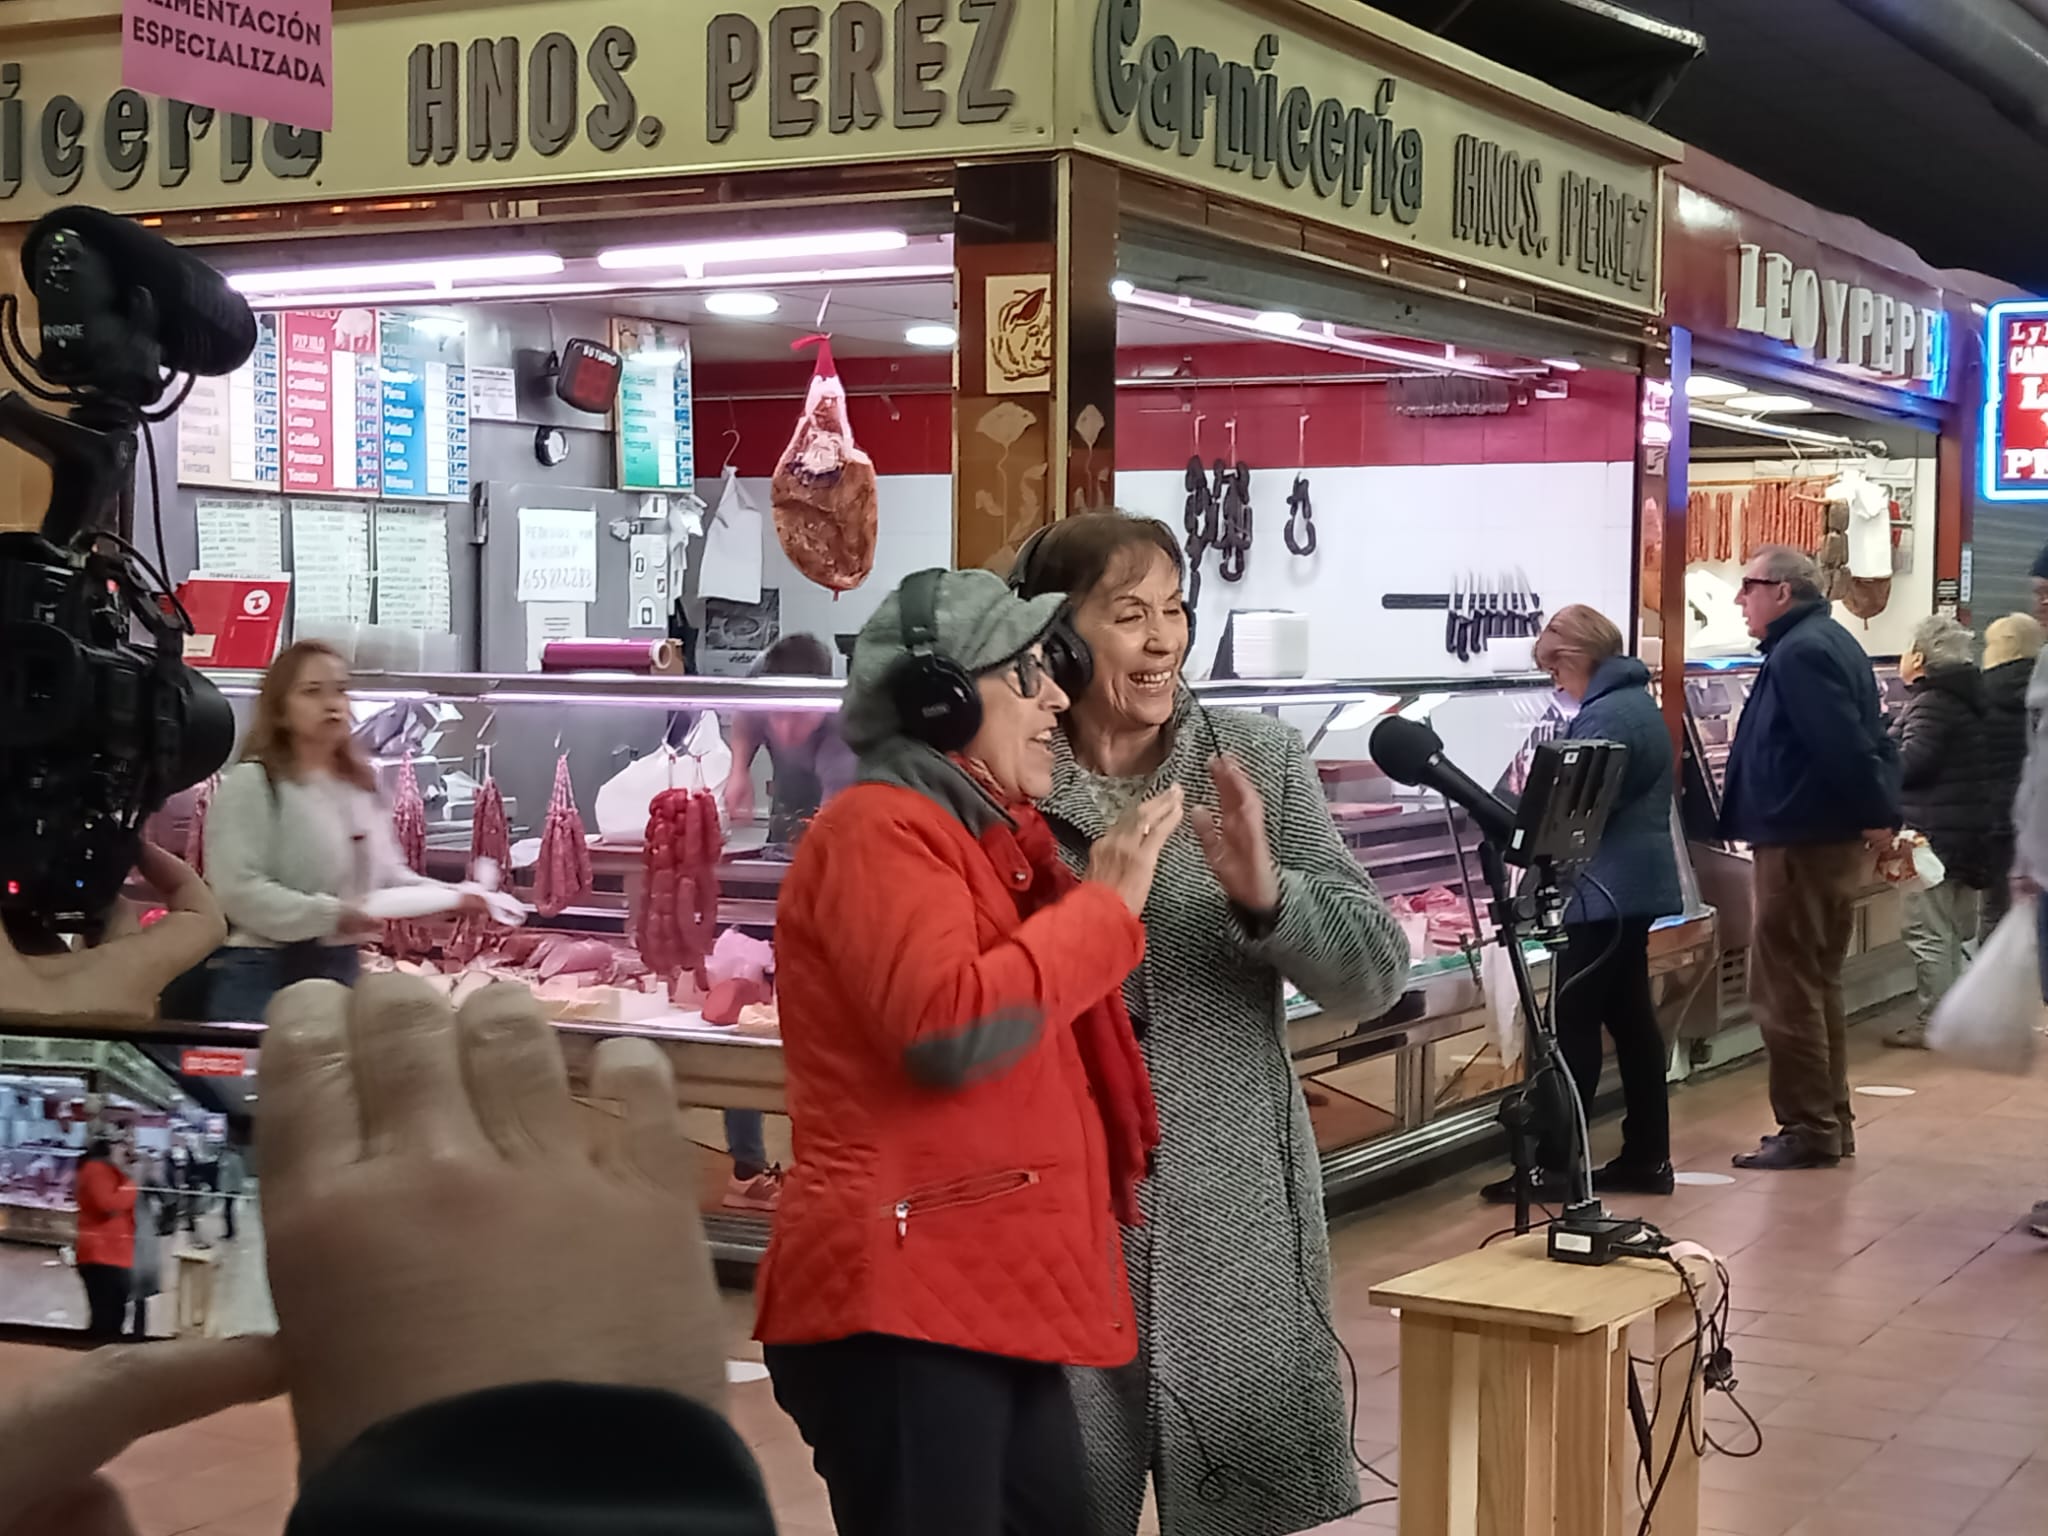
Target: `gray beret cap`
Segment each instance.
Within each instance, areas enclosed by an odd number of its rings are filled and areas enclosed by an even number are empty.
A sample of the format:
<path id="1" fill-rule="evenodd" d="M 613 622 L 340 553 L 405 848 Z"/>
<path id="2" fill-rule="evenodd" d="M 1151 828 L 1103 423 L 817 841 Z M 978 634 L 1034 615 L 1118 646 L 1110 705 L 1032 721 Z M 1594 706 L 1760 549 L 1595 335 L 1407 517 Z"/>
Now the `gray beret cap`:
<path id="1" fill-rule="evenodd" d="M 956 662 L 972 676 L 991 671 L 1028 650 L 1051 629 L 1067 597 L 1054 592 L 1030 599 L 1019 598 L 1000 577 L 983 570 L 947 571 L 938 580 L 933 651 Z M 841 717 L 841 732 L 855 752 L 863 752 L 903 732 L 886 681 L 891 666 L 904 655 L 900 587 L 886 598 L 858 635 L 849 671 Z"/>

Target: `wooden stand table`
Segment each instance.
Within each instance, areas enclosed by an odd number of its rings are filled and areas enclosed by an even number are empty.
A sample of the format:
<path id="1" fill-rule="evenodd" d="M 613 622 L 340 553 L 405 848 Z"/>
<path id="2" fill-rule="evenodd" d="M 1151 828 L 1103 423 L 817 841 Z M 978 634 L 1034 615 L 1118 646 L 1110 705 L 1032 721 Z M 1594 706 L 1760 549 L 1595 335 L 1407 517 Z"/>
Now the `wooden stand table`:
<path id="1" fill-rule="evenodd" d="M 1645 1388 L 1655 1417 L 1652 1480 L 1680 1432 L 1680 1404 L 1693 1393 L 1692 1425 L 1700 1425 L 1699 1383 L 1691 1377 L 1694 1313 L 1677 1274 L 1661 1261 L 1629 1259 L 1596 1269 L 1552 1262 L 1541 1233 L 1492 1246 L 1387 1282 L 1370 1292 L 1373 1303 L 1401 1309 L 1399 1533 L 1403 1536 L 1631 1536 L 1636 1527 L 1638 1450 L 1626 1398 L 1631 1332 L 1637 1357 L 1659 1361 L 1654 1388 Z M 1700 1467 L 1688 1429 L 1655 1512 L 1654 1536 L 1697 1536 Z"/>

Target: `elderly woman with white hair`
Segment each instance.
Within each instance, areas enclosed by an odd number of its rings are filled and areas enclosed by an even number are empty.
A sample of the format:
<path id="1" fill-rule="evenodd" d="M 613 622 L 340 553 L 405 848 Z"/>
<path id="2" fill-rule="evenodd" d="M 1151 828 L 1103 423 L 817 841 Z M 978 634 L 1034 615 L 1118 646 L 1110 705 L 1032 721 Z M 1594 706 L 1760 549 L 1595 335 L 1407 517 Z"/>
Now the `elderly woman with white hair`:
<path id="1" fill-rule="evenodd" d="M 1994 775 L 1988 754 L 1983 678 L 1974 660 L 1974 637 L 1953 618 L 1937 615 L 1921 621 L 1900 664 L 1908 698 L 1889 727 L 1901 758 L 1902 806 L 1906 825 L 1926 837 L 1944 866 L 1945 879 L 1907 895 L 1906 940 L 1915 957 L 1918 1003 L 1917 1019 L 1885 1036 L 1889 1046 L 1925 1049 L 1926 1021 L 1961 969 L 1964 943 L 1975 937 L 1981 893 L 1994 877 Z"/>

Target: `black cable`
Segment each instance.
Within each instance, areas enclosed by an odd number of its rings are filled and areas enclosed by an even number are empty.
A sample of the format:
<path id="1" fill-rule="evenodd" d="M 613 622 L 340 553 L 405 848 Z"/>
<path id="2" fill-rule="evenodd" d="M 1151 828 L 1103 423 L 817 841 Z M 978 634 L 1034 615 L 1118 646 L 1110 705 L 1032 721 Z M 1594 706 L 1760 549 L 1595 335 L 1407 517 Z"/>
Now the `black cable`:
<path id="1" fill-rule="evenodd" d="M 159 570 L 167 574 L 169 564 L 164 527 L 160 472 L 156 446 L 150 421 L 146 418 L 139 426 L 149 472 L 152 517 Z"/>

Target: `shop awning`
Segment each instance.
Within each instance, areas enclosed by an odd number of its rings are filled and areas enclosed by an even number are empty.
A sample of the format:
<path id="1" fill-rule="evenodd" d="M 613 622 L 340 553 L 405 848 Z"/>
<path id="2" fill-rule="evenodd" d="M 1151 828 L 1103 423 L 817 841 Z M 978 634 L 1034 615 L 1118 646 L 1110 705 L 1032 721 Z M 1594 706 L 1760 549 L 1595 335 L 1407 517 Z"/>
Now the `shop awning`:
<path id="1" fill-rule="evenodd" d="M 1597 0 L 1385 0 L 1381 8 L 1585 98 L 1624 111 L 1648 103 L 1656 126 L 1814 205 L 1854 217 L 1910 245 L 1933 267 L 1978 270 L 2035 292 L 2048 291 L 2048 249 L 2029 213 L 2048 181 L 2048 4 L 2033 0 L 1627 0 L 1627 10 Z M 1678 64 L 1661 96 L 1651 73 L 1630 92 L 1624 68 L 1636 47 L 1649 68 L 1658 36 L 1698 29 L 1706 52 Z"/>
<path id="2" fill-rule="evenodd" d="M 1699 34 L 1688 27 L 1654 19 L 1605 0 L 1380 0 L 1373 6 L 1480 54 L 1530 75 L 1587 102 L 1646 122 L 1652 119 L 1704 48 Z"/>

